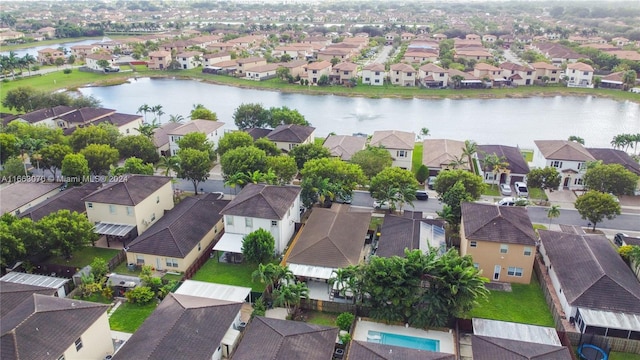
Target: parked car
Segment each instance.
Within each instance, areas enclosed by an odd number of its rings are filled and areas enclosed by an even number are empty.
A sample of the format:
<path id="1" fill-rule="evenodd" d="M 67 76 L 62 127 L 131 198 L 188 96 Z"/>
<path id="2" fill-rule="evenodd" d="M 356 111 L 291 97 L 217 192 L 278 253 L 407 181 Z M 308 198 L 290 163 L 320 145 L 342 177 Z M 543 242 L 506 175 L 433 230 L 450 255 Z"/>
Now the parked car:
<path id="1" fill-rule="evenodd" d="M 423 190 L 417 190 L 415 195 L 417 200 L 428 200 L 429 197 L 427 192 Z"/>
<path id="2" fill-rule="evenodd" d="M 108 73 L 109 72 L 119 72 L 120 70 L 120 68 L 118 67 L 105 67 L 104 70 L 104 72 Z"/>
<path id="3" fill-rule="evenodd" d="M 617 233 L 614 237 L 614 241 L 615 245 L 619 246 L 628 245 L 636 246 L 640 246 L 640 238 L 636 237 L 632 237 L 624 233 Z"/>
<path id="4" fill-rule="evenodd" d="M 514 187 L 516 194 L 519 197 L 528 198 L 529 195 L 527 186 L 525 183 L 521 182 L 515 182 Z"/>
<path id="5" fill-rule="evenodd" d="M 501 183 L 503 184 L 500 184 L 500 190 L 501 194 L 505 196 L 509 196 L 512 194 L 512 190 L 510 185 L 505 183 Z"/>
<path id="6" fill-rule="evenodd" d="M 351 204 L 352 202 L 352 196 L 350 195 L 337 195 L 335 198 L 334 202 L 342 204 Z"/>
<path id="7" fill-rule="evenodd" d="M 495 203 L 497 204 L 495 205 L 504 206 L 524 206 L 528 205 L 528 200 L 524 198 L 506 197 Z"/>
<path id="8" fill-rule="evenodd" d="M 433 190 L 436 178 L 435 176 L 430 176 L 428 179 L 427 185 L 430 190 Z"/>

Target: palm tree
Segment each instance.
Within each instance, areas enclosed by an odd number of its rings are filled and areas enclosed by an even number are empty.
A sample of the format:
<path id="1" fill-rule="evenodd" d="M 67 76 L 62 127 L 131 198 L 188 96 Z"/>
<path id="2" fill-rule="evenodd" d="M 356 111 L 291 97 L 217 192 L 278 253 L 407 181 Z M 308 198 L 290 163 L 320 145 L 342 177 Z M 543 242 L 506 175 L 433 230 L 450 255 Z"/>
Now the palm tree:
<path id="1" fill-rule="evenodd" d="M 237 173 L 230 176 L 228 176 L 224 184 L 226 186 L 228 186 L 235 189 L 236 187 L 237 186 L 241 188 L 248 183 L 247 179 L 247 175 L 244 173 Z"/>
<path id="2" fill-rule="evenodd" d="M 551 220 L 554 218 L 556 218 L 560 216 L 560 206 L 558 205 L 552 205 L 547 211 L 547 216 L 549 219 L 549 226 L 550 228 Z"/>
<path id="3" fill-rule="evenodd" d="M 274 305 L 279 306 L 284 306 L 287 310 L 290 316 L 296 314 L 302 298 L 308 298 L 308 294 L 309 290 L 305 282 L 296 282 L 294 283 L 290 283 L 277 289 L 273 290 L 274 301 Z"/>
<path id="4" fill-rule="evenodd" d="M 448 165 L 454 169 L 458 169 L 458 168 L 467 164 L 468 162 L 461 156 L 459 157 L 454 155 L 452 160 L 451 161 Z"/>
<path id="5" fill-rule="evenodd" d="M 477 144 L 473 141 L 469 140 L 465 140 L 464 145 L 462 149 L 462 156 L 466 156 L 471 172 L 476 173 L 474 164 L 473 160 L 473 156 L 477 151 Z"/>
<path id="6" fill-rule="evenodd" d="M 629 70 L 624 72 L 622 76 L 623 86 L 624 90 L 627 90 L 635 85 L 637 77 L 637 73 L 633 70 Z"/>
<path id="7" fill-rule="evenodd" d="M 425 127 L 424 126 L 421 130 L 419 135 L 418 136 L 419 139 L 422 139 L 426 137 L 431 135 L 429 129 Z"/>
<path id="8" fill-rule="evenodd" d="M 22 62 L 26 65 L 30 76 L 31 74 L 31 66 L 37 63 L 37 62 L 36 58 L 32 55 L 28 54 L 26 54 L 21 58 Z"/>
<path id="9" fill-rule="evenodd" d="M 161 122 L 161 116 L 165 114 L 166 113 L 162 110 L 163 106 L 159 104 L 151 107 L 151 112 L 157 116 L 158 123 L 159 122 Z"/>
<path id="10" fill-rule="evenodd" d="M 144 120 L 146 123 L 146 114 L 151 111 L 151 107 L 147 104 L 142 104 L 138 109 L 136 113 L 139 114 L 144 114 Z"/>
<path id="11" fill-rule="evenodd" d="M 165 169 L 164 177 L 165 176 L 169 176 L 171 172 L 171 171 L 176 172 L 178 171 L 179 167 L 179 158 L 176 156 L 161 156 L 158 162 L 155 167 L 157 171 L 157 169 L 161 168 Z"/>
<path id="12" fill-rule="evenodd" d="M 577 142 L 583 145 L 585 145 L 585 143 L 584 139 L 578 136 L 572 135 L 568 138 L 568 141 L 572 141 Z"/>
<path id="13" fill-rule="evenodd" d="M 174 115 L 169 115 L 169 122 L 174 123 L 181 123 L 184 121 L 184 117 L 181 115 L 178 114 Z"/>
<path id="14" fill-rule="evenodd" d="M 252 273 L 252 281 L 258 280 L 262 283 L 266 284 L 268 291 L 270 291 L 276 288 L 282 280 L 286 280 L 287 283 L 294 282 L 295 276 L 291 270 L 285 265 L 270 263 L 266 264 L 259 264 L 257 269 Z"/>
<path id="15" fill-rule="evenodd" d="M 460 75 L 455 75 L 451 77 L 452 83 L 453 81 L 454 87 L 455 89 L 459 88 L 461 84 L 464 79 L 464 77 Z"/>
<path id="16" fill-rule="evenodd" d="M 134 130 L 138 131 L 141 134 L 150 139 L 152 139 L 154 135 L 155 130 L 160 127 L 160 126 L 155 119 L 152 123 L 144 123 L 140 125 L 139 126 L 139 127 Z"/>

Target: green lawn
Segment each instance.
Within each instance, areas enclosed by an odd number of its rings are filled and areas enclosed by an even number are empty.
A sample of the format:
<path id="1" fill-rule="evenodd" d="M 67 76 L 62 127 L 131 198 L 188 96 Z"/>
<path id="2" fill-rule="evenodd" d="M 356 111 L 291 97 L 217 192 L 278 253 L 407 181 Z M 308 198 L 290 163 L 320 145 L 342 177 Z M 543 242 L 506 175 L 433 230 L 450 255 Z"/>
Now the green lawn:
<path id="1" fill-rule="evenodd" d="M 418 168 L 422 165 L 423 153 L 423 143 L 421 142 L 416 142 L 413 150 L 412 161 L 412 169 L 414 174 L 417 172 Z"/>
<path id="2" fill-rule="evenodd" d="M 238 264 L 221 263 L 215 258 L 214 258 L 207 261 L 197 273 L 192 278 L 192 280 L 247 287 L 251 287 L 254 292 L 263 292 L 266 285 L 257 281 L 253 282 L 251 275 L 258 267 L 254 264 L 250 264 L 246 263 Z"/>
<path id="3" fill-rule="evenodd" d="M 162 277 L 163 280 L 172 281 L 172 280 L 178 282 L 182 280 L 183 276 L 184 275 L 166 274 Z"/>
<path id="4" fill-rule="evenodd" d="M 529 198 L 532 199 L 537 199 L 548 200 L 548 198 L 544 190 L 537 188 L 532 187 L 528 189 L 529 191 Z"/>
<path id="5" fill-rule="evenodd" d="M 95 293 L 87 297 L 83 298 L 79 296 L 75 296 L 74 299 L 86 301 L 101 303 L 106 304 L 110 304 L 114 301 L 112 299 L 108 299 L 103 296 L 99 293 Z"/>
<path id="6" fill-rule="evenodd" d="M 529 285 L 517 284 L 512 284 L 512 292 L 491 291 L 487 302 L 482 302 L 466 315 L 468 319 L 473 317 L 536 325 L 554 327 L 554 321 L 538 282 L 534 275 Z"/>
<path id="7" fill-rule="evenodd" d="M 157 302 L 153 301 L 149 304 L 141 306 L 125 302 L 113 313 L 109 320 L 111 330 L 121 331 L 129 333 L 135 332 L 149 315 L 154 311 L 157 306 Z"/>
<path id="8" fill-rule="evenodd" d="M 119 274 L 126 275 L 136 276 L 140 274 L 141 272 L 141 267 L 137 266 L 134 270 L 129 270 L 127 266 L 128 265 L 126 260 L 125 260 L 114 269 L 114 272 Z"/>
<path id="9" fill-rule="evenodd" d="M 617 352 L 611 351 L 609 359 L 612 360 L 640 360 L 640 354 L 627 353 Z"/>
<path id="10" fill-rule="evenodd" d="M 60 256 L 52 257 L 47 260 L 48 263 L 75 267 L 80 268 L 89 265 L 95 257 L 99 257 L 108 262 L 112 258 L 119 252 L 119 250 L 102 248 L 87 246 L 74 252 L 71 259 L 67 260 Z"/>
<path id="11" fill-rule="evenodd" d="M 339 314 L 334 313 L 324 312 L 305 310 L 306 322 L 318 325 L 334 327 L 337 327 L 336 323 L 336 319 Z"/>
<path id="12" fill-rule="evenodd" d="M 497 184 L 487 184 L 483 193 L 483 195 L 493 196 L 500 197 L 502 196 L 500 192 L 499 188 Z"/>

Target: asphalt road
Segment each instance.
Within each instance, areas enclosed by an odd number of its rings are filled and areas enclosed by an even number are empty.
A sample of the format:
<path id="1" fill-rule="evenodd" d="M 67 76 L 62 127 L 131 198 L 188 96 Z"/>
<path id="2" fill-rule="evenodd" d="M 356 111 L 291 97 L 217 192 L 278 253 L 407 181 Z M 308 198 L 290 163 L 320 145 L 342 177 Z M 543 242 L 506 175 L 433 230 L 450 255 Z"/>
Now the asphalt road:
<path id="1" fill-rule="evenodd" d="M 611 220 L 605 220 L 601 223 L 597 223 L 597 228 L 603 229 L 640 232 L 640 215 L 636 214 L 622 214 Z M 437 211 L 442 210 L 442 204 L 436 199 L 432 197 L 426 201 L 415 200 L 413 206 L 405 205 L 404 210 L 422 211 L 426 215 L 430 215 L 435 216 Z M 561 209 L 560 217 L 552 219 L 552 224 L 563 224 L 583 226 L 587 225 L 588 221 L 582 219 L 577 211 L 572 209 Z M 198 186 L 198 191 L 211 192 L 222 192 L 226 194 L 234 195 L 241 190 L 224 186 L 223 180 L 208 180 Z M 548 224 L 549 220 L 547 216 L 547 207 L 529 206 L 528 211 L 532 223 Z M 355 191 L 352 202 L 352 206 L 372 208 L 373 200 L 367 191 Z M 187 191 L 194 191 L 192 183 L 179 178 L 176 184 L 176 188 Z"/>

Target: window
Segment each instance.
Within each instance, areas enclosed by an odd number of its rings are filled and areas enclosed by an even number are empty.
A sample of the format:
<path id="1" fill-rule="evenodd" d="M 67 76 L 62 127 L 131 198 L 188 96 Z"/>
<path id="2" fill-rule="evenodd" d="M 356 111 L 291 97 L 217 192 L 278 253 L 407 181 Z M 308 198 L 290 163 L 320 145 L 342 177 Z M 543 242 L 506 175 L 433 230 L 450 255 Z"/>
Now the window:
<path id="1" fill-rule="evenodd" d="M 477 242 L 475 241 L 470 241 L 470 245 L 469 246 L 474 248 L 477 247 Z"/>
<path id="2" fill-rule="evenodd" d="M 577 169 L 579 170 L 585 165 L 583 164 L 585 163 L 581 162 L 577 164 Z"/>
<path id="3" fill-rule="evenodd" d="M 133 208 L 128 206 L 127 208 L 126 206 L 126 212 L 128 216 L 133 216 Z"/>
<path id="4" fill-rule="evenodd" d="M 277 226 L 278 224 L 279 223 L 275 220 L 272 220 L 271 222 L 271 226 Z"/>
<path id="5" fill-rule="evenodd" d="M 253 227 L 253 219 L 248 217 L 245 217 L 245 226 L 247 227 L 251 227 L 249 228 Z"/>
<path id="6" fill-rule="evenodd" d="M 509 276 L 522 277 L 523 275 L 523 268 L 515 267 L 508 267 L 508 270 L 507 275 Z"/>
<path id="7" fill-rule="evenodd" d="M 151 220 L 149 221 L 153 222 L 156 218 L 156 216 L 154 212 L 151 217 Z"/>
<path id="8" fill-rule="evenodd" d="M 532 248 L 530 247 L 525 247 L 524 250 L 524 256 L 531 256 L 532 252 Z"/>
<path id="9" fill-rule="evenodd" d="M 115 205 L 109 205 L 109 208 L 110 214 L 116 214 L 116 209 Z"/>
<path id="10" fill-rule="evenodd" d="M 136 264 L 140 265 L 144 265 L 145 264 L 144 255 L 136 255 Z"/>
<path id="11" fill-rule="evenodd" d="M 407 151 L 403 150 L 398 150 L 397 153 L 397 157 L 406 157 L 407 155 Z"/>
<path id="12" fill-rule="evenodd" d="M 130 133 L 130 129 L 126 129 L 126 134 L 129 134 Z"/>
<path id="13" fill-rule="evenodd" d="M 574 185 L 583 185 L 583 180 L 582 178 L 578 178 L 574 180 Z"/>
<path id="14" fill-rule="evenodd" d="M 87 203 L 87 207 L 91 209 L 93 208 L 93 203 Z"/>
<path id="15" fill-rule="evenodd" d="M 375 74 L 377 76 L 381 75 L 380 74 L 380 72 L 376 71 Z"/>
<path id="16" fill-rule="evenodd" d="M 166 261 L 166 266 L 169 267 L 178 267 L 178 260 L 174 258 L 167 258 Z"/>
<path id="17" fill-rule="evenodd" d="M 227 216 L 226 219 L 226 224 L 228 225 L 232 225 L 230 226 L 234 225 L 234 221 L 233 216 Z"/>
<path id="18" fill-rule="evenodd" d="M 75 346 L 77 351 L 79 351 L 83 346 L 81 338 L 78 338 L 75 342 Z"/>
<path id="19" fill-rule="evenodd" d="M 501 244 L 500 247 L 500 253 L 503 253 L 504 254 L 508 253 L 508 245 L 506 244 Z"/>
<path id="20" fill-rule="evenodd" d="M 367 76 L 365 79 L 365 82 L 369 82 L 370 80 L 369 76 L 368 78 Z"/>
<path id="21" fill-rule="evenodd" d="M 373 82 L 375 83 L 379 83 L 380 81 L 381 80 L 377 79 Z"/>
<path id="22" fill-rule="evenodd" d="M 201 242 L 198 242 L 198 251 L 201 251 Z"/>
<path id="23" fill-rule="evenodd" d="M 158 195 L 156 198 L 156 203 L 159 203 L 160 202 L 160 198 Z"/>
<path id="24" fill-rule="evenodd" d="M 585 76 L 588 76 L 589 74 L 589 72 L 585 72 L 587 71 L 583 72 L 584 77 Z"/>
<path id="25" fill-rule="evenodd" d="M 65 358 L 64 354 L 60 356 L 57 360 L 65 360 Z"/>
<path id="26" fill-rule="evenodd" d="M 551 166 L 555 168 L 562 168 L 562 164 L 563 165 L 562 161 L 552 161 Z"/>

